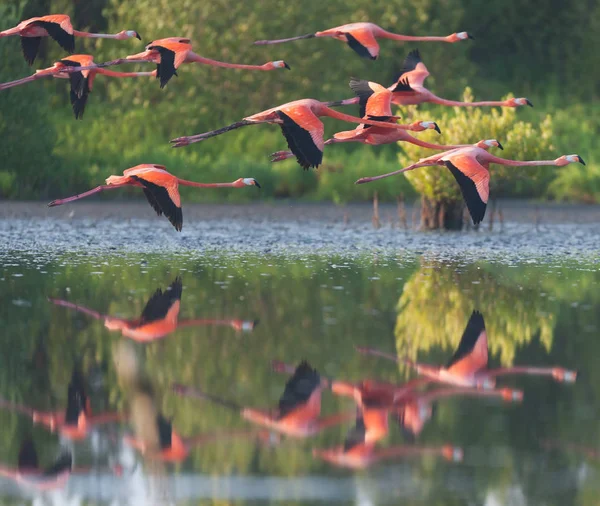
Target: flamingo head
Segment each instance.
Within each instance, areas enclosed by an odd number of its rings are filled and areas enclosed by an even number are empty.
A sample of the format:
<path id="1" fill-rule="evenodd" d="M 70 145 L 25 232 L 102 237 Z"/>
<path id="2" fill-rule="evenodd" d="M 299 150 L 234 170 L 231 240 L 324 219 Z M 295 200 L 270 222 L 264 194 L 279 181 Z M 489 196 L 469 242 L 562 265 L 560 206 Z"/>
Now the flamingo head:
<path id="1" fill-rule="evenodd" d="M 495 139 L 490 139 L 486 140 L 482 140 L 477 143 L 476 146 L 481 148 L 487 150 L 491 147 L 497 147 L 503 150 L 503 147 L 499 141 Z"/>
<path id="2" fill-rule="evenodd" d="M 533 106 L 532 102 L 528 99 L 523 97 L 519 98 L 512 98 L 505 101 L 505 105 L 509 107 L 515 107 L 526 106 L 533 107 Z"/>
<path id="3" fill-rule="evenodd" d="M 576 154 L 572 154 L 574 155 L 564 155 L 560 157 L 555 160 L 555 164 L 558 166 L 563 166 L 567 165 L 571 163 L 581 163 L 582 165 L 586 165 L 582 157 Z"/>
<path id="4" fill-rule="evenodd" d="M 446 37 L 446 41 L 452 43 L 470 39 L 474 40 L 473 36 L 467 32 L 458 32 L 450 35 Z"/>
<path id="5" fill-rule="evenodd" d="M 555 380 L 560 382 L 573 383 L 576 381 L 577 373 L 576 371 L 572 371 L 561 368 L 554 368 L 552 371 L 552 375 Z"/>
<path id="6" fill-rule="evenodd" d="M 285 61 L 281 60 L 277 61 L 275 61 L 267 63 L 266 66 L 267 66 L 271 69 L 273 69 L 284 68 L 288 70 L 291 70 L 291 68 Z"/>
<path id="7" fill-rule="evenodd" d="M 447 460 L 455 462 L 461 462 L 463 459 L 464 453 L 462 449 L 458 447 L 456 447 L 449 445 L 445 445 L 442 450 L 444 456 Z"/>
<path id="8" fill-rule="evenodd" d="M 436 122 L 430 121 L 416 121 L 418 122 L 414 122 L 411 126 L 411 130 L 414 131 L 423 131 L 429 129 L 435 130 L 436 131 L 437 131 L 440 135 L 441 131 L 439 127 Z"/>
<path id="9" fill-rule="evenodd" d="M 253 178 L 240 178 L 234 182 L 235 187 L 252 186 L 256 186 L 257 188 L 261 188 L 261 186 L 258 182 L 258 181 Z"/>
<path id="10" fill-rule="evenodd" d="M 117 34 L 115 38 L 118 40 L 123 40 L 131 38 L 136 38 L 141 41 L 141 37 L 136 31 L 130 30 L 123 30 Z"/>
<path id="11" fill-rule="evenodd" d="M 523 399 L 523 391 L 508 388 L 505 388 L 501 389 L 501 391 L 502 399 L 508 402 L 521 402 Z"/>

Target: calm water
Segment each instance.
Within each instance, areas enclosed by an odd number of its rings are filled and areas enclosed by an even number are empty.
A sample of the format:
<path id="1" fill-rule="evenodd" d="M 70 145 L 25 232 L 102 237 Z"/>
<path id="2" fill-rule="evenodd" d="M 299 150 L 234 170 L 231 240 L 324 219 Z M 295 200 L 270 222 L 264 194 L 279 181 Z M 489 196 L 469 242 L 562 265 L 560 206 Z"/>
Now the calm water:
<path id="1" fill-rule="evenodd" d="M 487 505 L 598 504 L 600 493 L 599 453 L 600 373 L 600 276 L 597 265 L 569 263 L 511 265 L 378 257 L 288 259 L 273 257 L 51 256 L 11 253 L 0 256 L 1 315 L 3 334 L 0 344 L 0 447 L 2 504 L 267 504 L 482 504 Z M 356 347 L 366 346 L 440 368 L 453 356 L 474 310 L 481 312 L 487 331 L 489 362 L 483 370 L 514 366 L 561 367 L 579 372 L 575 384 L 557 381 L 551 376 L 498 376 L 496 387 L 524 392 L 523 402 L 464 391 L 438 381 L 417 383 L 397 397 L 395 405 L 369 402 L 367 386 L 386 382 L 385 395 L 418 376 L 409 366 L 357 352 Z M 276 409 L 290 375 L 272 370 L 273 359 L 297 366 L 305 359 L 323 378 L 319 415 L 313 372 L 294 384 L 297 391 L 288 414 L 277 417 Z M 365 410 L 389 421 L 388 431 L 363 416 L 363 432 L 355 400 L 330 389 L 325 377 L 347 388 L 363 385 Z M 36 449 L 40 469 L 56 468 L 44 477 L 31 471 L 15 475 L 18 462 L 32 465 L 31 441 Z M 173 391 L 173 384 L 183 385 L 225 402 L 182 396 Z M 349 460 L 365 469 L 352 470 L 317 457 L 319 451 L 329 449 L 335 461 Z M 252 418 L 251 408 L 262 409 L 273 425 L 268 430 L 243 418 Z M 466 356 L 469 368 L 486 348 L 479 339 L 474 352 Z M 280 433 L 292 426 L 313 428 L 296 438 Z M 68 454 L 73 458 L 73 473 L 68 471 Z"/>

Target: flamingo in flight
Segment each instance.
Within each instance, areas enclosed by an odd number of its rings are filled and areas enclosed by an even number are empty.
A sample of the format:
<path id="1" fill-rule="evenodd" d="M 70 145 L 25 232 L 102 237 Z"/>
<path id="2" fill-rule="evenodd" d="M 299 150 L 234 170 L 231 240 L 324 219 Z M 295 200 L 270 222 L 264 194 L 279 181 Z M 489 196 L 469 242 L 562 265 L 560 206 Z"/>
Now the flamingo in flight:
<path id="1" fill-rule="evenodd" d="M 550 376 L 560 382 L 572 383 L 576 381 L 577 372 L 558 367 L 540 367 L 518 366 L 504 368 L 488 369 L 488 346 L 487 335 L 483 315 L 477 311 L 473 311 L 462 336 L 458 347 L 446 366 L 440 367 L 423 364 L 406 359 L 400 359 L 393 355 L 369 348 L 356 348 L 360 353 L 382 357 L 397 362 L 405 363 L 419 374 L 433 381 L 461 387 L 487 389 L 494 389 L 497 376 L 510 375 L 533 375 Z"/>
<path id="2" fill-rule="evenodd" d="M 63 451 L 49 467 L 42 468 L 39 463 L 37 450 L 30 436 L 21 441 L 18 457 L 18 462 L 16 468 L 0 465 L 0 476 L 10 479 L 17 483 L 39 491 L 55 490 L 63 488 L 68 480 L 73 470 L 72 465 L 73 461 L 71 453 Z"/>
<path id="3" fill-rule="evenodd" d="M 330 378 L 323 378 L 321 383 L 330 388 L 335 395 L 353 398 L 362 415 L 362 422 L 365 432 L 364 438 L 366 443 L 373 444 L 384 438 L 389 432 L 388 418 L 390 412 L 394 413 L 400 425 L 406 433 L 415 434 L 421 431 L 426 421 L 432 417 L 431 402 L 438 399 L 459 396 L 492 397 L 499 397 L 506 401 L 520 401 L 524 398 L 522 391 L 508 388 L 485 390 L 464 387 L 442 388 L 426 392 L 421 392 L 417 389 L 431 383 L 430 379 L 424 377 L 412 380 L 402 385 L 398 385 L 366 379 L 358 383 L 352 383 Z M 292 375 L 294 367 L 280 361 L 273 361 L 272 366 L 275 371 Z"/>
<path id="4" fill-rule="evenodd" d="M 91 92 L 95 78 L 97 74 L 118 78 L 143 77 L 156 76 L 157 71 L 145 72 L 118 72 L 109 70 L 101 67 L 95 64 L 91 55 L 82 54 L 80 55 L 72 55 L 67 58 L 57 61 L 50 67 L 37 71 L 32 75 L 24 78 L 9 82 L 0 84 L 0 91 L 31 82 L 42 78 L 51 77 L 57 78 L 70 79 L 71 88 L 70 93 L 70 98 L 74 114 L 76 119 L 82 119 L 89 94 Z"/>
<path id="5" fill-rule="evenodd" d="M 284 60 L 271 61 L 261 65 L 248 65 L 223 62 L 203 57 L 192 51 L 191 39 L 178 37 L 171 37 L 153 41 L 148 44 L 143 52 L 105 63 L 105 66 L 125 63 L 148 62 L 157 64 L 157 77 L 160 81 L 160 87 L 163 88 L 173 76 L 177 74 L 177 69 L 184 63 L 196 63 L 234 69 L 269 71 L 282 68 L 290 70 L 290 66 Z"/>
<path id="6" fill-rule="evenodd" d="M 444 166 L 449 169 L 457 182 L 474 224 L 480 223 L 484 218 L 489 196 L 489 184 L 490 178 L 489 167 L 490 163 L 494 163 L 509 166 L 556 166 L 561 167 L 576 162 L 585 165 L 584 160 L 578 154 L 563 155 L 554 160 L 517 161 L 497 157 L 487 152 L 482 146 L 481 142 L 471 146 L 451 150 L 424 158 L 405 168 L 381 175 L 372 177 L 364 177 L 357 180 L 354 184 L 363 184 L 422 167 L 431 166 Z M 487 140 L 482 142 L 489 146 L 502 147 L 497 140 Z"/>
<path id="7" fill-rule="evenodd" d="M 325 145 L 343 142 L 358 142 L 373 145 L 379 145 L 405 141 L 425 148 L 446 150 L 466 145 L 452 145 L 446 146 L 422 141 L 411 135 L 406 130 L 392 129 L 360 124 L 354 130 L 338 132 L 332 138 L 325 141 Z M 351 78 L 350 87 L 360 97 L 365 99 L 361 103 L 360 116 L 366 119 L 374 119 L 393 122 L 396 118 L 392 115 L 391 106 L 392 92 L 377 83 Z M 433 129 L 440 133 L 440 129 L 436 123 L 431 121 L 413 122 L 414 131 Z M 291 151 L 278 151 L 271 155 L 271 162 L 278 162 L 294 156 Z"/>
<path id="8" fill-rule="evenodd" d="M 161 339 L 180 328 L 201 325 L 229 326 L 238 331 L 252 331 L 257 324 L 259 320 L 221 319 L 191 319 L 179 321 L 180 304 L 182 292 L 182 282 L 180 278 L 176 278 L 166 290 L 157 289 L 147 302 L 140 317 L 135 319 L 127 319 L 109 316 L 83 306 L 59 299 L 48 299 L 54 304 L 81 312 L 98 320 L 102 320 L 107 329 L 121 332 L 123 336 L 142 343 L 152 342 Z"/>
<path id="9" fill-rule="evenodd" d="M 76 366 L 72 373 L 67 392 L 67 405 L 65 411 L 40 411 L 0 399 L 0 408 L 31 417 L 34 424 L 39 423 L 53 433 L 57 431 L 66 438 L 77 441 L 85 439 L 89 432 L 94 426 L 122 421 L 123 417 L 120 413 L 105 413 L 94 415 L 91 410 L 90 401 L 85 386 L 85 381 L 80 369 Z"/>
<path id="10" fill-rule="evenodd" d="M 56 41 L 63 49 L 72 54 L 75 49 L 75 42 L 74 37 L 93 38 L 104 38 L 122 40 L 134 37 L 141 40 L 140 36 L 136 31 L 130 30 L 124 30 L 116 34 L 106 34 L 83 32 L 74 30 L 69 16 L 62 14 L 56 14 L 30 18 L 19 23 L 16 27 L 9 29 L 0 32 L 0 38 L 11 36 L 20 36 L 22 49 L 25 59 L 29 65 L 32 65 L 37 55 L 42 37 L 50 37 Z"/>
<path id="11" fill-rule="evenodd" d="M 327 30 L 285 39 L 271 40 L 263 40 L 254 42 L 255 45 L 264 45 L 277 44 L 296 40 L 313 38 L 318 37 L 330 37 L 347 43 L 349 47 L 355 51 L 359 56 L 373 60 L 378 58 L 380 48 L 376 38 L 383 38 L 401 41 L 432 41 L 452 43 L 474 38 L 469 33 L 465 32 L 454 33 L 447 36 L 410 36 L 392 33 L 385 30 L 373 23 L 363 22 L 342 25 Z"/>
<path id="12" fill-rule="evenodd" d="M 130 446 L 136 449 L 143 455 L 155 460 L 166 462 L 183 462 L 188 456 L 193 449 L 204 444 L 222 439 L 228 440 L 233 437 L 265 436 L 263 432 L 244 430 L 234 430 L 209 433 L 198 436 L 187 438 L 182 437 L 173 427 L 172 422 L 164 417 L 162 414 L 158 414 L 155 422 L 158 435 L 159 451 L 152 451 L 144 440 L 131 436 L 125 436 L 124 441 Z"/>
<path id="13" fill-rule="evenodd" d="M 467 102 L 450 100 L 439 97 L 424 87 L 423 83 L 430 74 L 422 60 L 418 50 L 413 50 L 408 54 L 403 63 L 402 69 L 396 82 L 387 88 L 392 94 L 391 102 L 399 106 L 415 105 L 429 102 L 446 106 L 461 107 L 480 107 L 484 106 L 497 107 L 507 107 L 534 106 L 528 98 L 512 98 L 500 101 L 489 101 Z M 331 103 L 335 106 L 357 104 L 363 109 L 370 96 L 366 93 L 357 93 L 357 97 Z"/>
<path id="14" fill-rule="evenodd" d="M 283 393 L 276 409 L 271 412 L 242 406 L 238 404 L 204 392 L 200 390 L 180 385 L 173 385 L 175 393 L 184 396 L 208 400 L 234 411 L 239 412 L 242 418 L 255 424 L 288 436 L 298 438 L 304 438 L 312 436 L 328 428 L 353 418 L 353 414 L 338 414 L 323 418 L 320 418 L 323 383 L 320 374 L 305 361 L 302 361 L 296 368 L 293 375 L 287 382 Z"/>
<path id="15" fill-rule="evenodd" d="M 167 171 L 165 166 L 154 164 L 141 164 L 124 171 L 123 176 L 111 176 L 106 179 L 106 185 L 99 186 L 84 193 L 65 198 L 52 201 L 47 205 L 51 207 L 61 205 L 84 198 L 102 191 L 130 186 L 141 187 L 149 203 L 159 216 L 164 213 L 176 230 L 181 232 L 183 221 L 181 202 L 178 187 L 180 185 L 204 188 L 219 188 L 223 187 L 240 188 L 247 186 L 260 186 L 254 178 L 240 178 L 231 183 L 200 183 L 179 179 Z"/>
<path id="16" fill-rule="evenodd" d="M 376 444 L 368 440 L 369 433 L 362 412 L 358 409 L 355 425 L 347 434 L 343 445 L 327 449 L 314 449 L 312 455 L 336 466 L 358 470 L 362 470 L 382 461 L 395 458 L 429 455 L 441 456 L 447 460 L 457 462 L 462 461 L 464 452 L 461 448 L 448 445 L 436 447 L 406 445 L 394 446 L 381 449 L 377 448 Z"/>
<path id="17" fill-rule="evenodd" d="M 319 117 L 326 116 L 349 122 L 381 127 L 390 129 L 420 131 L 431 127 L 422 125 L 429 122 L 416 122 L 410 125 L 403 125 L 381 121 L 366 120 L 340 113 L 329 108 L 329 104 L 313 99 L 300 99 L 247 117 L 242 120 L 217 130 L 186 137 L 180 137 L 170 141 L 174 147 L 180 147 L 204 140 L 244 126 L 266 123 L 279 124 L 289 148 L 301 166 L 306 170 L 312 167 L 317 168 L 322 162 L 324 146 L 324 126 Z M 383 120 L 398 119 L 397 117 L 387 117 Z"/>

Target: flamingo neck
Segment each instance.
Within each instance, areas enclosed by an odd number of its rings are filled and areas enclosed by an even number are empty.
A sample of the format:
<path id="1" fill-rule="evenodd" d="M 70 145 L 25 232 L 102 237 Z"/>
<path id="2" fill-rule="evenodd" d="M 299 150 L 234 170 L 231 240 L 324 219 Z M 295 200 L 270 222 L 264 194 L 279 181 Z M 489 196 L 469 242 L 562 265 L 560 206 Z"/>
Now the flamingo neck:
<path id="1" fill-rule="evenodd" d="M 557 165 L 555 160 L 539 160 L 527 161 L 511 160 L 497 157 L 489 153 L 485 160 L 489 163 L 494 163 L 509 166 L 555 166 Z"/>
<path id="2" fill-rule="evenodd" d="M 397 34 L 381 29 L 376 34 L 378 37 L 401 41 L 432 41 L 447 42 L 447 38 L 442 36 L 412 36 Z"/>
<path id="3" fill-rule="evenodd" d="M 410 126 L 393 123 L 374 121 L 360 118 L 335 111 L 323 104 L 321 106 L 316 113 L 320 116 L 326 116 L 353 123 L 390 128 L 402 130 L 410 130 Z"/>
<path id="4" fill-rule="evenodd" d="M 89 38 L 96 38 L 115 39 L 119 38 L 119 34 L 108 34 L 94 33 L 78 31 L 77 30 L 73 30 L 73 35 L 78 37 Z"/>
<path id="5" fill-rule="evenodd" d="M 412 144 L 422 147 L 430 149 L 443 150 L 447 150 L 465 147 L 467 147 L 470 145 L 441 145 L 424 141 L 421 140 L 407 133 L 407 138 L 403 140 Z"/>
<path id="6" fill-rule="evenodd" d="M 240 69 L 253 70 L 266 70 L 266 65 L 249 65 L 229 63 L 211 59 L 203 57 L 197 54 L 192 51 L 188 51 L 186 62 L 193 62 L 215 66 L 219 67 Z"/>
<path id="7" fill-rule="evenodd" d="M 181 179 L 177 179 L 179 185 L 195 187 L 202 188 L 208 188 L 231 187 L 239 187 L 235 182 L 229 183 L 202 183 L 185 180 Z"/>
<path id="8" fill-rule="evenodd" d="M 122 72 L 114 71 L 102 68 L 99 68 L 95 70 L 97 73 L 111 77 L 123 78 L 134 77 L 149 77 L 155 75 L 155 71 L 149 72 Z"/>
<path id="9" fill-rule="evenodd" d="M 489 101 L 467 102 L 450 100 L 439 97 L 433 94 L 431 94 L 427 101 L 442 105 L 450 106 L 463 107 L 479 107 L 483 106 L 496 107 L 500 107 L 509 106 L 508 101 Z"/>

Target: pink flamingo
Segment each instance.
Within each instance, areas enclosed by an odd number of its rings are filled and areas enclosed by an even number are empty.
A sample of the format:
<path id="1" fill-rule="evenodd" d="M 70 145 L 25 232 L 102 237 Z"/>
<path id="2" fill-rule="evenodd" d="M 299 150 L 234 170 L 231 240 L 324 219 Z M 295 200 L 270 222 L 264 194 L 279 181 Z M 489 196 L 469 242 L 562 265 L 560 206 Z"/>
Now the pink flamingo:
<path id="1" fill-rule="evenodd" d="M 468 146 L 466 145 L 442 145 L 430 143 L 420 140 L 411 135 L 407 131 L 360 124 L 355 130 L 337 132 L 334 137 L 325 141 L 325 145 L 344 142 L 358 142 L 371 145 L 379 145 L 405 141 L 425 148 L 445 150 Z M 392 92 L 377 83 L 352 78 L 349 85 L 361 99 L 360 116 L 366 119 L 392 122 L 397 118 L 392 115 L 391 106 Z M 431 121 L 422 121 L 411 124 L 412 130 L 417 131 L 429 129 L 433 129 L 440 133 L 440 129 L 436 123 Z M 271 155 L 271 162 L 278 162 L 293 157 L 293 153 L 289 151 L 278 151 Z"/>
<path id="2" fill-rule="evenodd" d="M 122 421 L 124 417 L 118 413 L 105 413 L 94 415 L 91 409 L 90 402 L 86 391 L 84 378 L 79 368 L 75 367 L 68 387 L 67 398 L 67 408 L 63 411 L 40 411 L 0 399 L 0 408 L 31 417 L 34 424 L 39 423 L 52 432 L 58 431 L 62 436 L 72 440 L 84 440 L 92 428 L 98 425 Z"/>
<path id="3" fill-rule="evenodd" d="M 106 66 L 127 63 L 151 62 L 157 64 L 157 77 L 160 81 L 160 85 L 162 89 L 175 74 L 176 77 L 179 66 L 185 63 L 197 63 L 226 68 L 249 70 L 269 71 L 277 69 L 285 69 L 290 70 L 289 64 L 282 60 L 268 62 L 262 65 L 248 65 L 223 62 L 203 57 L 193 52 L 190 38 L 170 37 L 153 41 L 148 44 L 143 52 L 105 63 Z"/>
<path id="4" fill-rule="evenodd" d="M 87 197 L 102 191 L 131 186 L 142 188 L 149 203 L 159 216 L 164 213 L 176 230 L 181 232 L 183 221 L 181 203 L 178 186 L 180 185 L 204 188 L 242 188 L 246 186 L 261 187 L 254 178 L 241 178 L 231 183 L 200 183 L 179 179 L 167 171 L 165 166 L 154 164 L 141 164 L 124 171 L 123 176 L 111 176 L 106 179 L 106 185 L 98 186 L 81 194 L 52 201 L 47 205 L 51 207 L 61 205 Z"/>
<path id="5" fill-rule="evenodd" d="M 474 224 L 480 223 L 484 218 L 489 196 L 489 182 L 490 178 L 489 167 L 490 162 L 508 166 L 556 166 L 560 167 L 577 162 L 585 165 L 583 159 L 577 154 L 561 156 L 554 160 L 521 161 L 499 158 L 489 153 L 478 144 L 472 146 L 450 150 L 422 159 L 408 167 L 378 176 L 360 178 L 354 184 L 362 184 L 378 180 L 421 167 L 432 166 L 446 166 L 451 172 L 458 184 Z M 495 140 L 483 141 L 489 145 L 499 146 L 499 142 Z"/>
<path id="6" fill-rule="evenodd" d="M 423 364 L 406 359 L 400 359 L 393 355 L 369 348 L 356 348 L 360 353 L 377 356 L 397 362 L 405 363 L 419 374 L 433 381 L 457 386 L 471 388 L 494 389 L 496 377 L 504 375 L 535 375 L 550 376 L 560 382 L 572 383 L 576 381 L 577 372 L 558 367 L 541 367 L 517 366 L 505 368 L 487 369 L 488 363 L 488 343 L 484 320 L 482 314 L 477 311 L 473 311 L 456 351 L 445 367 L 439 367 Z"/>
<path id="7" fill-rule="evenodd" d="M 439 97 L 423 86 L 424 81 L 430 74 L 428 70 L 422 61 L 418 50 L 413 50 L 405 58 L 401 72 L 396 82 L 387 89 L 392 92 L 391 102 L 398 105 L 415 105 L 428 102 L 447 106 L 460 107 L 480 107 L 484 106 L 497 107 L 507 107 L 534 106 L 528 98 L 513 98 L 501 101 L 489 101 L 467 102 L 449 100 Z M 331 103 L 336 106 L 343 105 L 360 104 L 362 108 L 368 98 L 363 94 L 357 93 L 357 97 Z"/>
<path id="8" fill-rule="evenodd" d="M 385 30 L 373 23 L 362 22 L 342 25 L 327 30 L 290 38 L 274 40 L 262 40 L 254 42 L 255 45 L 265 45 L 276 44 L 303 39 L 329 37 L 345 42 L 360 56 L 374 60 L 378 58 L 380 49 L 377 38 L 383 38 L 400 41 L 432 41 L 452 43 L 475 38 L 466 32 L 460 32 L 445 36 L 410 36 L 392 33 Z"/>
<path id="9" fill-rule="evenodd" d="M 158 289 L 147 302 L 140 317 L 136 319 L 127 319 L 109 316 L 80 305 L 58 299 L 48 299 L 54 304 L 81 312 L 99 320 L 103 320 L 105 327 L 110 330 L 120 331 L 122 335 L 138 342 L 146 343 L 161 339 L 180 328 L 201 325 L 229 326 L 237 331 L 252 331 L 257 324 L 259 320 L 221 319 L 191 319 L 178 321 L 182 291 L 182 283 L 179 277 L 164 291 Z"/>
<path id="10" fill-rule="evenodd" d="M 328 428 L 353 418 L 354 414 L 338 414 L 320 419 L 321 405 L 321 396 L 323 385 L 319 373 L 305 361 L 299 364 L 291 378 L 287 382 L 283 393 L 279 401 L 277 409 L 271 412 L 242 406 L 238 404 L 204 392 L 200 390 L 180 385 L 174 385 L 174 391 L 179 395 L 201 399 L 205 399 L 237 412 L 247 421 L 291 437 L 304 438 L 312 436 Z"/>
<path id="11" fill-rule="evenodd" d="M 89 94 L 92 90 L 94 81 L 97 74 L 118 78 L 123 78 L 146 77 L 156 76 L 157 71 L 147 72 L 117 72 L 106 69 L 94 63 L 93 56 L 83 54 L 81 55 L 72 55 L 67 59 L 63 59 L 54 63 L 52 67 L 36 71 L 33 75 L 10 82 L 0 84 L 0 91 L 31 82 L 46 77 L 50 77 L 66 79 L 70 79 L 71 85 L 70 97 L 73 110 L 76 119 L 82 119 Z"/>
<path id="12" fill-rule="evenodd" d="M 11 36 L 20 36 L 22 49 L 25 59 L 31 66 L 37 55 L 42 37 L 48 36 L 55 40 L 61 47 L 70 53 L 74 53 L 75 45 L 74 37 L 91 38 L 103 38 L 123 40 L 135 37 L 141 41 L 140 35 L 135 31 L 131 30 L 124 30 L 116 34 L 106 34 L 83 32 L 74 30 L 69 15 L 59 14 L 31 18 L 21 22 L 15 27 L 0 32 L 0 38 Z"/>
<path id="13" fill-rule="evenodd" d="M 291 151 L 296 157 L 298 162 L 305 170 L 311 167 L 317 168 L 322 162 L 324 146 L 324 126 L 319 117 L 326 116 L 349 122 L 399 130 L 411 130 L 420 131 L 431 127 L 424 127 L 420 122 L 416 122 L 411 125 L 402 125 L 393 123 L 367 120 L 340 113 L 329 108 L 327 104 L 314 99 L 302 99 L 279 106 L 247 117 L 240 121 L 214 131 L 204 133 L 191 136 L 177 138 L 170 141 L 174 147 L 180 147 L 204 140 L 244 126 L 267 123 L 280 125 L 283 134 Z"/>
<path id="14" fill-rule="evenodd" d="M 228 440 L 233 437 L 251 437 L 258 436 L 264 439 L 266 437 L 264 431 L 260 432 L 248 430 L 241 430 L 219 431 L 188 438 L 184 438 L 174 429 L 171 421 L 166 419 L 163 415 L 159 414 L 156 419 L 156 423 L 159 440 L 159 445 L 160 449 L 156 452 L 151 451 L 147 444 L 141 439 L 131 436 L 125 436 L 125 443 L 136 449 L 143 455 L 152 459 L 164 462 L 183 462 L 194 448 L 212 442 L 224 439 Z"/>

